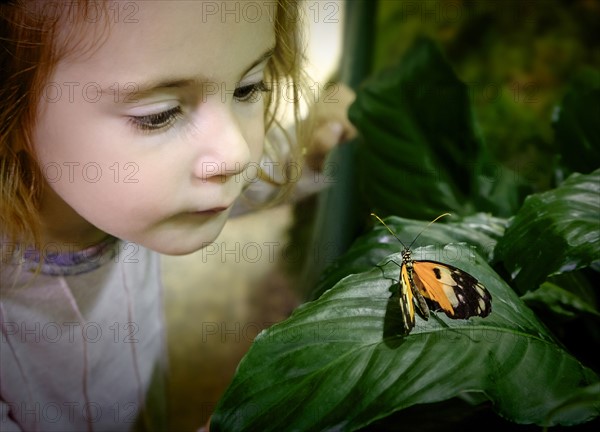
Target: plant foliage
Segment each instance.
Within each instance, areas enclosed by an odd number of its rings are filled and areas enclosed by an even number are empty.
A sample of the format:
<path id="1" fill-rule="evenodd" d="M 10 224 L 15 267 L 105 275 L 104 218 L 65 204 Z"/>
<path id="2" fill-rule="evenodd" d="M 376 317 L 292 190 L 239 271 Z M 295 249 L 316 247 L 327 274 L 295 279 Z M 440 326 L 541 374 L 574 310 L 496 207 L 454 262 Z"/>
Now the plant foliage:
<path id="1" fill-rule="evenodd" d="M 486 403 L 500 416 L 514 423 L 546 425 L 572 425 L 586 422 L 600 415 L 599 360 L 588 347 L 600 344 L 598 309 L 593 281 L 600 266 L 600 164 L 599 148 L 600 124 L 587 114 L 597 108 L 598 79 L 595 75 L 578 84 L 566 97 L 555 123 L 559 145 L 584 152 L 585 157 L 557 157 L 556 173 L 569 175 L 553 189 L 536 194 L 519 175 L 495 163 L 477 130 L 464 85 L 456 76 L 434 44 L 420 39 L 397 67 L 377 75 L 361 89 L 349 115 L 362 133 L 360 185 L 373 210 L 389 216 L 385 221 L 407 245 L 439 214 L 450 211 L 456 215 L 429 227 L 413 246 L 413 258 L 439 261 L 466 270 L 482 282 L 492 294 L 492 312 L 488 317 L 454 321 L 436 312 L 426 322 L 418 316 L 415 330 L 402 337 L 398 290 L 401 245 L 379 224 L 366 231 L 341 258 L 327 269 L 312 292 L 312 301 L 298 308 L 290 318 L 259 334 L 212 418 L 211 430 L 358 430 L 411 407 L 459 399 L 473 407 Z M 573 326 L 557 326 L 557 319 Z"/>

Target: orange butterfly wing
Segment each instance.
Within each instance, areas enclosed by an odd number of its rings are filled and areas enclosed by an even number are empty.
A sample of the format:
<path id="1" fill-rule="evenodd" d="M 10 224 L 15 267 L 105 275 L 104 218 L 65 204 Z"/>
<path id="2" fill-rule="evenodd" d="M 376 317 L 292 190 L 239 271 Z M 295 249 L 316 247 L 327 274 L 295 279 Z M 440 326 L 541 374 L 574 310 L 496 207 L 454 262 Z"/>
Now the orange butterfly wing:
<path id="1" fill-rule="evenodd" d="M 413 279 L 418 290 L 433 305 L 433 309 L 443 310 L 448 317 L 455 319 L 464 319 L 474 316 L 486 317 L 491 311 L 491 296 L 487 289 L 473 276 L 455 267 L 437 262 L 429 261 L 414 261 L 413 268 Z"/>

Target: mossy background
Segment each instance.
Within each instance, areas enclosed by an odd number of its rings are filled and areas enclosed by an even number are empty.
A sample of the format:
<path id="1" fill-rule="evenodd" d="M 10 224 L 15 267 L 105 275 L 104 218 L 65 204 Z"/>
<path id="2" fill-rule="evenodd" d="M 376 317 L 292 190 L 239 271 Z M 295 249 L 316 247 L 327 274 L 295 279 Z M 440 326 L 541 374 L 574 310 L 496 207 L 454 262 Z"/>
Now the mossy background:
<path id="1" fill-rule="evenodd" d="M 600 2 L 592 0 L 476 1 L 439 0 L 423 2 L 384 0 L 378 3 L 377 33 L 374 57 L 374 69 L 379 70 L 400 59 L 418 36 L 425 35 L 438 42 L 460 79 L 469 85 L 475 115 L 487 144 L 498 159 L 527 179 L 539 190 L 547 189 L 553 185 L 552 159 L 559 149 L 555 148 L 551 123 L 553 111 L 577 76 L 588 68 L 600 69 Z"/>

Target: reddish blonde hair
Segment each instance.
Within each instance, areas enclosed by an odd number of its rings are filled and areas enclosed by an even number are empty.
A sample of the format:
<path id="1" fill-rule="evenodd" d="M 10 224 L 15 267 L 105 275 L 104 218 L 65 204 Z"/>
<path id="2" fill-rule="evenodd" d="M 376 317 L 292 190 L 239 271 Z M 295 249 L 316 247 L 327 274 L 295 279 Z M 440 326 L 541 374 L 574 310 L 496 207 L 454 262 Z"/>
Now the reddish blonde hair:
<path id="1" fill-rule="evenodd" d="M 45 2 L 37 0 L 17 0 L 0 4 L 0 38 L 4 47 L 0 52 L 0 170 L 0 235 L 2 239 L 3 259 L 7 257 L 6 250 L 9 245 L 23 246 L 39 244 L 41 240 L 41 221 L 38 214 L 39 201 L 45 182 L 37 162 L 31 137 L 35 126 L 38 104 L 45 86 L 59 61 L 70 52 L 83 47 L 66 41 L 76 41 L 82 38 L 72 37 L 91 16 L 97 17 L 98 10 L 106 12 L 107 1 L 61 1 Z M 278 0 L 277 10 L 275 18 L 276 45 L 272 60 L 267 67 L 267 75 L 273 83 L 282 82 L 291 83 L 294 95 L 294 116 L 298 127 L 300 115 L 299 105 L 305 86 L 301 65 L 303 48 L 302 43 L 299 0 Z M 277 116 L 280 106 L 280 98 L 269 96 L 265 115 L 267 128 L 278 124 Z M 294 144 L 292 156 L 300 161 L 300 146 Z M 277 153 L 271 148 L 267 148 L 265 152 Z M 297 127 L 298 140 L 302 139 Z"/>

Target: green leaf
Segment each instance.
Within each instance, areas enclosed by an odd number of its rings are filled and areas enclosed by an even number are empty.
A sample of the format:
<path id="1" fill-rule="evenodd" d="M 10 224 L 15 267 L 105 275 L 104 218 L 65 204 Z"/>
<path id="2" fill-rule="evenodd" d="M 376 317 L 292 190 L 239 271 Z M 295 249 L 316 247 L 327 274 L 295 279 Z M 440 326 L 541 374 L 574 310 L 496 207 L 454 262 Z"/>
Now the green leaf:
<path id="1" fill-rule="evenodd" d="M 542 304 L 556 314 L 565 317 L 573 318 L 583 313 L 589 314 L 600 318 L 600 313 L 591 305 L 583 300 L 578 296 L 568 290 L 549 282 L 544 282 L 539 288 L 532 292 L 528 292 L 521 297 L 528 305 Z"/>
<path id="2" fill-rule="evenodd" d="M 418 218 L 449 211 L 464 212 L 464 197 L 468 192 L 468 185 L 463 174 L 463 168 L 468 165 L 479 146 L 472 132 L 466 86 L 458 80 L 439 51 L 431 41 L 423 39 L 415 44 L 398 67 L 385 71 L 372 79 L 358 91 L 356 102 L 350 107 L 349 117 L 356 125 L 367 144 L 358 160 L 362 162 L 364 186 L 369 195 L 378 208 L 393 210 L 404 209 L 407 217 Z M 459 149 L 459 142 L 467 159 Z M 448 158 L 448 165 L 441 162 Z M 450 112 L 447 106 L 454 106 Z"/>
<path id="3" fill-rule="evenodd" d="M 361 133 L 363 144 L 358 150 L 359 183 L 371 208 L 384 215 L 401 214 L 407 218 L 424 219 L 449 211 L 461 215 L 471 214 L 475 208 L 506 217 L 515 212 L 522 200 L 521 178 L 495 162 L 476 134 L 467 85 L 459 80 L 437 47 L 428 39 L 419 39 L 396 67 L 381 72 L 359 89 L 355 103 L 350 107 L 349 117 Z"/>
<path id="4" fill-rule="evenodd" d="M 588 173 L 600 167 L 600 71 L 589 71 L 586 75 L 580 76 L 566 96 L 559 109 L 557 119 L 554 124 L 556 139 L 560 148 L 561 162 L 572 172 Z"/>
<path id="5" fill-rule="evenodd" d="M 497 413 L 515 422 L 544 424 L 551 412 L 550 424 L 572 424 L 585 421 L 597 413 L 590 409 L 563 414 L 551 410 L 569 400 L 570 396 L 582 387 L 598 382 L 598 377 L 555 343 L 545 328 L 515 294 L 472 249 L 465 245 L 451 244 L 440 249 L 435 246 L 414 249 L 414 257 L 433 257 L 467 271 L 484 283 L 492 295 L 493 311 L 488 317 L 465 320 L 451 320 L 442 313 L 434 313 L 427 322 L 418 317 L 415 329 L 406 337 L 400 336 L 402 323 L 395 284 L 390 278 L 399 272 L 393 263 L 345 278 L 315 301 L 302 306 L 287 320 L 261 333 L 239 366 L 236 376 L 220 402 L 211 420 L 211 431 L 260 431 L 356 430 L 397 411 L 417 404 L 432 403 L 457 397 L 491 400 Z M 400 254 L 394 254 L 389 259 L 400 260 Z"/>
<path id="6" fill-rule="evenodd" d="M 600 416 L 600 383 L 595 383 L 590 385 L 572 393 L 567 399 L 552 410 L 547 418 L 545 423 L 552 424 L 554 418 L 564 417 L 581 418 L 582 413 L 594 413 L 595 411 L 594 417 Z"/>
<path id="7" fill-rule="evenodd" d="M 419 235 L 414 247 L 434 244 L 440 247 L 452 242 L 466 242 L 490 262 L 493 260 L 493 253 L 497 239 L 503 235 L 506 224 L 506 220 L 493 217 L 486 214 L 480 213 L 462 218 L 448 217 L 427 228 L 427 223 L 398 217 L 390 217 L 385 220 L 386 224 L 402 239 L 407 246 Z M 402 245 L 389 233 L 385 227 L 373 219 L 376 227 L 355 241 L 351 248 L 339 259 L 325 270 L 311 296 L 313 300 L 332 287 L 341 279 L 351 273 L 358 273 L 369 270 L 385 257 L 402 249 Z"/>
<path id="8" fill-rule="evenodd" d="M 511 217 L 518 209 L 524 200 L 533 190 L 532 185 L 528 183 L 525 177 L 494 160 L 484 152 L 482 152 L 476 166 L 474 167 L 473 172 L 474 176 L 472 185 L 473 189 L 471 195 L 474 208 L 478 211 L 486 211 L 501 217 Z"/>
<path id="9" fill-rule="evenodd" d="M 563 273 L 548 277 L 547 282 L 551 283 L 569 291 L 583 302 L 597 309 L 598 301 L 598 296 L 592 278 L 594 271 L 590 269 L 587 271 L 578 271 Z"/>
<path id="10" fill-rule="evenodd" d="M 549 276 L 579 269 L 592 265 L 598 265 L 600 258 L 600 168 L 589 175 L 574 174 L 557 188 L 546 192 L 529 196 L 521 209 L 513 219 L 504 236 L 497 244 L 495 254 L 503 261 L 506 268 L 511 274 L 520 292 L 533 291 Z"/>

